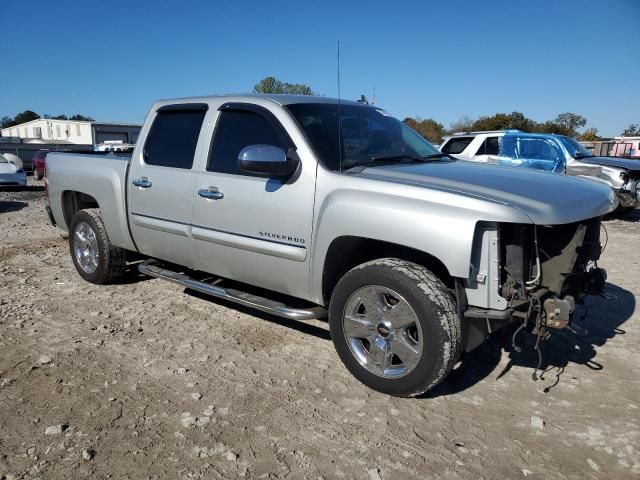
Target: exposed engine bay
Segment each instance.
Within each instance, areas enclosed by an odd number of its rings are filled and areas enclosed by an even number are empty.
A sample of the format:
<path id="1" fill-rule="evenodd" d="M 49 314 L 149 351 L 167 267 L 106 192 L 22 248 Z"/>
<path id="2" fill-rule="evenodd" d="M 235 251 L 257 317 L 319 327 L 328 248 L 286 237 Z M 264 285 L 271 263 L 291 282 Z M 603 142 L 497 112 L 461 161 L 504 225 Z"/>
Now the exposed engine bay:
<path id="1" fill-rule="evenodd" d="M 548 226 L 500 224 L 501 272 L 501 294 L 509 303 L 514 315 L 533 325 L 535 329 L 544 331 L 549 328 L 563 328 L 569 325 L 576 304 L 582 304 L 586 295 L 598 294 L 603 291 L 607 273 L 596 265 L 602 251 L 600 240 L 601 220 L 597 218 L 591 220 L 563 225 Z"/>
<path id="2" fill-rule="evenodd" d="M 606 278 L 606 271 L 596 265 L 604 248 L 600 242 L 601 218 L 595 218 L 575 223 L 548 226 L 542 225 L 502 223 L 498 225 L 498 284 L 500 298 L 507 300 L 507 308 L 500 317 L 496 311 L 486 311 L 475 314 L 475 309 L 469 309 L 464 315 L 470 319 L 470 333 L 467 339 L 467 351 L 475 347 L 479 340 L 478 334 L 485 336 L 495 330 L 515 321 L 521 324 L 513 335 L 513 347 L 517 351 L 516 336 L 523 331 L 528 331 L 537 336 L 536 347 L 539 353 L 538 342 L 549 337 L 551 330 L 569 328 L 577 305 L 583 304 L 586 296 L 603 294 Z M 485 324 L 478 321 L 481 316 L 487 320 Z"/>

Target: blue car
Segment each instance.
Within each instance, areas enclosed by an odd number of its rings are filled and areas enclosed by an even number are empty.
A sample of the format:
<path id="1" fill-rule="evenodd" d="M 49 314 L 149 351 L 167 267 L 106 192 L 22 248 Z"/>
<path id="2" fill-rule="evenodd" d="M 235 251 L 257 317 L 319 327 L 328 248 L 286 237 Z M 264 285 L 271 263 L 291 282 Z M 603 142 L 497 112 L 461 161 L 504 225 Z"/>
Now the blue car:
<path id="1" fill-rule="evenodd" d="M 599 157 L 594 155 L 575 139 L 564 135 L 527 133 L 516 130 L 501 130 L 458 133 L 445 139 L 439 150 L 462 160 L 514 167 L 521 167 L 581 177 L 609 184 L 615 190 L 619 203 L 619 209 L 625 211 L 638 207 L 638 184 L 640 180 L 640 161 L 613 157 Z"/>

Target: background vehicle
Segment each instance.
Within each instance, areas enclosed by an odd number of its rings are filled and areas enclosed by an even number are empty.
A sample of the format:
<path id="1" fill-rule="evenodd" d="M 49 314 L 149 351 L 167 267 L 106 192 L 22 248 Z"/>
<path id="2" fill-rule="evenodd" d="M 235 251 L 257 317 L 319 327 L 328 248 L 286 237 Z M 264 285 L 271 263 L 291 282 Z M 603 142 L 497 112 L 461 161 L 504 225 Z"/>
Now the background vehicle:
<path id="1" fill-rule="evenodd" d="M 6 159 L 7 158 L 0 153 L 0 186 L 14 185 L 21 186 L 26 186 L 26 175 L 23 169 Z"/>
<path id="2" fill-rule="evenodd" d="M 137 266 L 140 271 L 210 295 L 292 319 L 328 318 L 333 341 L 343 363 L 360 381 L 377 390 L 399 396 L 415 396 L 437 385 L 452 369 L 462 352 L 480 344 L 489 332 L 518 317 L 539 333 L 568 325 L 576 302 L 603 289 L 605 271 L 589 265 L 600 257 L 600 217 L 616 205 L 612 190 L 604 185 L 526 170 L 491 167 L 456 161 L 441 153 L 414 131 L 378 107 L 317 97 L 276 95 L 209 97 L 159 101 L 152 107 L 131 158 L 51 153 L 46 157 L 51 221 L 69 234 L 70 252 L 79 275 L 92 283 L 107 283 L 123 275 L 128 251 L 154 258 Z"/>
<path id="3" fill-rule="evenodd" d="M 638 183 L 640 179 L 640 164 L 636 161 L 616 158 L 595 156 L 575 139 L 566 136 L 550 134 L 532 134 L 514 130 L 492 131 L 459 133 L 445 139 L 440 150 L 460 159 L 506 166 L 515 166 L 554 172 L 606 182 L 613 188 L 617 195 L 620 210 L 629 210 L 638 206 Z"/>
<path id="4" fill-rule="evenodd" d="M 34 155 L 32 159 L 32 163 L 33 173 L 34 179 L 39 180 L 45 176 L 45 159 L 48 152 L 49 154 L 49 150 L 40 150 Z"/>
<path id="5" fill-rule="evenodd" d="M 121 141 L 108 141 L 94 146 L 94 151 L 99 152 L 132 152 L 135 145 L 131 144 L 127 144 Z"/>
<path id="6" fill-rule="evenodd" d="M 627 137 L 621 136 L 614 138 L 615 142 L 609 142 L 609 150 L 608 155 L 618 157 L 631 158 L 640 160 L 640 136 L 629 136 Z"/>

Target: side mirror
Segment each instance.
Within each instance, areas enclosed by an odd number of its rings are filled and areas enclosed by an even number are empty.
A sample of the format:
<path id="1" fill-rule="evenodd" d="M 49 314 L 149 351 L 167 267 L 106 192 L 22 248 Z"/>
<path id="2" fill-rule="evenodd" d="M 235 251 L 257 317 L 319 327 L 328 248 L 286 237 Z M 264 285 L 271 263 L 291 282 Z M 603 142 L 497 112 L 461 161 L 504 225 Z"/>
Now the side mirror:
<path id="1" fill-rule="evenodd" d="M 296 170 L 299 164 L 299 160 L 296 155 L 289 155 L 282 149 L 278 147 L 269 145 L 254 145 L 243 148 L 238 155 L 238 166 L 241 171 L 267 177 L 290 177 Z"/>

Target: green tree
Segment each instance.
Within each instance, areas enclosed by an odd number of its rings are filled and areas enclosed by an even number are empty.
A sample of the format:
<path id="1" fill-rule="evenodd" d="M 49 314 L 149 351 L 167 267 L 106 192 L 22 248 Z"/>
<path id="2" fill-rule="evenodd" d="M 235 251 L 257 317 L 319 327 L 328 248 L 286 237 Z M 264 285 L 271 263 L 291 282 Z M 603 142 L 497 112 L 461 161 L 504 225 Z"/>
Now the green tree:
<path id="1" fill-rule="evenodd" d="M 600 135 L 599 137 L 597 128 L 589 128 L 578 137 L 579 140 L 584 141 L 596 141 L 600 140 Z"/>
<path id="2" fill-rule="evenodd" d="M 315 95 L 310 86 L 303 84 L 292 84 L 281 81 L 271 76 L 263 78 L 263 79 L 253 87 L 253 93 L 287 94 L 310 95 Z"/>
<path id="3" fill-rule="evenodd" d="M 640 124 L 631 124 L 622 132 L 622 136 L 640 136 Z"/>
<path id="4" fill-rule="evenodd" d="M 558 125 L 568 133 L 566 134 L 575 137 L 578 135 L 577 129 L 585 126 L 587 122 L 586 118 L 580 115 L 568 112 L 556 115 L 558 116 L 552 121 Z"/>
<path id="5" fill-rule="evenodd" d="M 78 121 L 86 121 L 90 122 L 95 121 L 94 118 L 90 117 L 91 116 L 86 116 L 79 114 L 75 114 L 69 118 L 69 120 Z"/>
<path id="6" fill-rule="evenodd" d="M 6 128 L 15 125 L 14 121 L 13 123 L 13 118 L 7 116 L 3 116 L 0 120 L 0 127 L 2 128 Z"/>
<path id="7" fill-rule="evenodd" d="M 27 122 L 38 119 L 41 117 L 36 113 L 30 110 L 26 110 L 16 115 L 13 120 L 13 125 L 21 124 Z"/>
<path id="8" fill-rule="evenodd" d="M 546 121 L 537 125 L 534 131 L 538 133 L 543 133 L 556 134 L 570 136 L 574 136 L 574 132 L 562 125 L 553 121 Z"/>
<path id="9" fill-rule="evenodd" d="M 474 130 L 496 130 L 515 129 L 527 132 L 531 132 L 536 131 L 537 123 L 534 121 L 526 117 L 521 112 L 513 112 L 509 114 L 503 113 L 498 113 L 492 116 L 485 116 L 481 117 L 473 123 L 472 128 Z"/>
<path id="10" fill-rule="evenodd" d="M 472 131 L 475 121 L 468 116 L 464 114 L 460 119 L 450 124 L 449 133 L 464 132 Z"/>
<path id="11" fill-rule="evenodd" d="M 437 143 L 441 143 L 444 135 L 446 133 L 443 125 L 432 118 L 424 119 L 407 117 L 402 121 L 407 125 L 431 142 Z"/>

